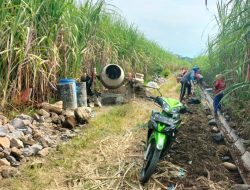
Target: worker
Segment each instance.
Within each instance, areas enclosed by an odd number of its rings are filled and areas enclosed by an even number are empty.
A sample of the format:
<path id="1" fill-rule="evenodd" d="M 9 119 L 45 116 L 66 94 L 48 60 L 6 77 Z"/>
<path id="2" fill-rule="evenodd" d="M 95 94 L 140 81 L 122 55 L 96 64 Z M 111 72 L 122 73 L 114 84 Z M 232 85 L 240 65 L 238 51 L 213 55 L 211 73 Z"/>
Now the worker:
<path id="1" fill-rule="evenodd" d="M 198 72 L 199 68 L 200 67 L 194 66 L 192 69 L 184 74 L 180 81 L 181 83 L 180 101 L 181 102 L 182 102 L 186 92 L 186 88 L 188 92 L 188 96 L 192 95 L 191 94 L 191 81 L 192 83 L 195 79 L 195 74 Z"/>
<path id="2" fill-rule="evenodd" d="M 226 86 L 225 79 L 223 75 L 221 74 L 219 74 L 215 76 L 216 80 L 214 84 L 214 98 L 213 102 L 214 112 L 214 116 L 217 117 L 218 115 L 217 111 L 221 109 L 221 105 L 220 102 L 224 95 L 224 93 L 223 92 Z"/>

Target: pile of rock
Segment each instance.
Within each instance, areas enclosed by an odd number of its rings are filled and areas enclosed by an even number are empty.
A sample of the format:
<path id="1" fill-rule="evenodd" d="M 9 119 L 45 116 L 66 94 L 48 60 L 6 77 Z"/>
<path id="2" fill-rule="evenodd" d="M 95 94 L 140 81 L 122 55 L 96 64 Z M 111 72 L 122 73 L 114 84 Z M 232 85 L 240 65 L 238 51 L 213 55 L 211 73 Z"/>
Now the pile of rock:
<path id="1" fill-rule="evenodd" d="M 4 177 L 5 178 L 10 177 L 18 173 L 17 169 L 19 165 L 29 160 L 31 156 L 40 156 L 44 157 L 49 153 L 50 149 L 55 148 L 62 140 L 64 141 L 69 139 L 75 136 L 78 131 L 74 128 L 79 124 L 81 125 L 87 123 L 91 115 L 91 109 L 82 107 L 72 111 L 66 110 L 68 111 L 63 110 L 61 102 L 53 105 L 49 104 L 42 104 L 41 109 L 36 112 L 33 117 L 26 115 L 22 114 L 17 116 L 13 120 L 9 121 L 4 115 L 0 115 L 0 178 Z"/>
<path id="2" fill-rule="evenodd" d="M 218 143 L 222 142 L 224 140 L 224 136 L 221 130 L 217 127 L 217 123 L 213 116 L 212 115 L 208 115 L 207 118 L 209 119 L 208 123 L 210 127 L 211 125 L 211 135 L 214 141 Z"/>

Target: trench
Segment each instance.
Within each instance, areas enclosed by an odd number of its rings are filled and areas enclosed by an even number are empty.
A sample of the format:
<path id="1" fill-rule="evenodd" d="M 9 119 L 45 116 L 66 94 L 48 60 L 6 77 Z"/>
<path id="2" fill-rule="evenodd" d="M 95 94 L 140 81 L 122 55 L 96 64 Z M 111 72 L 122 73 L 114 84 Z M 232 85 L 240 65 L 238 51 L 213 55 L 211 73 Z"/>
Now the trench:
<path id="1" fill-rule="evenodd" d="M 237 171 L 242 181 L 242 183 L 246 184 L 250 184 L 250 179 L 249 164 L 250 157 L 248 154 L 248 152 L 242 142 L 240 138 L 230 126 L 222 113 L 219 113 L 218 121 L 220 130 L 222 131 L 225 138 L 225 143 L 229 148 L 230 146 L 230 156 L 231 160 L 235 163 L 237 167 Z M 211 96 L 205 89 L 202 85 L 200 87 L 202 98 L 208 106 L 212 113 L 213 105 L 213 101 Z M 249 158 L 245 159 L 242 159 L 244 155 L 249 157 Z"/>

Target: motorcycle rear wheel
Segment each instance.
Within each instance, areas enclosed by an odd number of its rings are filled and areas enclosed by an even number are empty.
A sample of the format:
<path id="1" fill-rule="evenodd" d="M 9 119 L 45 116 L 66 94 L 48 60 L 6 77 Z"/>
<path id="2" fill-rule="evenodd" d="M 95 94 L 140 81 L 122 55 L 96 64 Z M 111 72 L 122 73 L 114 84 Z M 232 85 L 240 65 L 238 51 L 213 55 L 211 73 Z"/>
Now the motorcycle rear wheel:
<path id="1" fill-rule="evenodd" d="M 147 160 L 146 159 L 145 164 L 141 171 L 140 178 L 140 182 L 143 184 L 147 182 L 155 170 L 156 168 L 157 162 L 159 161 L 161 154 L 162 151 L 157 149 L 155 143 L 156 142 L 152 142 L 148 155 Z"/>

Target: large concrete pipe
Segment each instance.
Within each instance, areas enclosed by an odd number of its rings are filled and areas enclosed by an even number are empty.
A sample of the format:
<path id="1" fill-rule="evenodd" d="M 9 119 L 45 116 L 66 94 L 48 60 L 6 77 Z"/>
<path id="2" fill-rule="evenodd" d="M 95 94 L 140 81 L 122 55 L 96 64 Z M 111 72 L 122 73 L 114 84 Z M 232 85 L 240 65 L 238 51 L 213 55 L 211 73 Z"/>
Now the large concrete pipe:
<path id="1" fill-rule="evenodd" d="M 122 68 L 118 65 L 114 64 L 108 64 L 110 65 L 106 65 L 103 69 L 100 76 L 100 79 L 103 85 L 107 88 L 111 89 L 115 89 L 119 87 L 123 84 L 125 76 L 124 77 L 124 72 Z"/>

